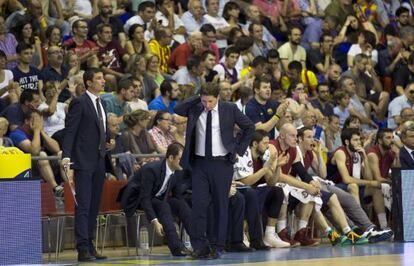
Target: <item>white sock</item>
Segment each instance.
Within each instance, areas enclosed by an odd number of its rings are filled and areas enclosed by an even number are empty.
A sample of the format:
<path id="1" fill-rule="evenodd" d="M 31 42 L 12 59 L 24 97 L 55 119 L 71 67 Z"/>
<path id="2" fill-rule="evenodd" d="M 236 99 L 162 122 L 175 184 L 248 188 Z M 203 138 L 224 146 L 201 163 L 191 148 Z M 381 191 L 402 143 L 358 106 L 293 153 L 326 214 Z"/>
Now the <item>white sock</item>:
<path id="1" fill-rule="evenodd" d="M 378 214 L 377 215 L 378 219 L 381 229 L 385 229 L 388 226 L 387 221 L 386 214 L 384 213 L 380 213 Z"/>
<path id="2" fill-rule="evenodd" d="M 266 226 L 265 233 L 265 235 L 274 235 L 275 233 L 275 227 L 273 226 Z"/>
<path id="3" fill-rule="evenodd" d="M 347 227 L 342 228 L 343 233 L 346 234 L 347 234 L 351 231 L 352 231 L 350 227 L 349 226 L 345 226 Z"/>
<path id="4" fill-rule="evenodd" d="M 287 224 L 287 220 L 286 219 L 280 220 L 280 218 L 277 222 L 277 233 L 281 232 L 282 230 L 286 228 Z"/>
<path id="5" fill-rule="evenodd" d="M 306 227 L 308 223 L 308 221 L 304 220 L 299 220 L 298 223 L 298 231 L 304 228 L 306 228 Z"/>

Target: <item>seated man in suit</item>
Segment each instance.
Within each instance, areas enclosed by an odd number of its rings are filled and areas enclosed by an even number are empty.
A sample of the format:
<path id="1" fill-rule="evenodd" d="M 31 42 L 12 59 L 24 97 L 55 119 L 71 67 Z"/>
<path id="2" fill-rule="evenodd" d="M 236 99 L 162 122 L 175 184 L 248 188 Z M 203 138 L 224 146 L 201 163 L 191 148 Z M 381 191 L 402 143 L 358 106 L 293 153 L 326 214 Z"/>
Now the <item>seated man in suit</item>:
<path id="1" fill-rule="evenodd" d="M 191 210 L 185 200 L 180 197 L 178 192 L 180 181 L 183 175 L 183 171 L 179 164 L 182 155 L 183 147 L 180 143 L 173 143 L 168 146 L 166 155 L 166 159 L 145 164 L 130 180 L 127 185 L 122 194 L 121 204 L 124 209 L 127 216 L 131 216 L 138 206 L 143 209 L 148 220 L 153 224 L 158 235 L 167 237 L 168 246 L 173 256 L 187 256 L 189 252 L 180 240 L 176 231 L 174 223 L 174 216 L 177 216 L 183 223 L 185 229 L 189 232 L 190 227 Z M 137 194 L 139 190 L 139 197 Z"/>
<path id="2" fill-rule="evenodd" d="M 401 140 L 404 145 L 400 150 L 400 159 L 401 167 L 404 168 L 409 168 L 414 169 L 414 122 L 412 121 L 408 121 L 403 124 L 403 126 L 401 132 Z"/>

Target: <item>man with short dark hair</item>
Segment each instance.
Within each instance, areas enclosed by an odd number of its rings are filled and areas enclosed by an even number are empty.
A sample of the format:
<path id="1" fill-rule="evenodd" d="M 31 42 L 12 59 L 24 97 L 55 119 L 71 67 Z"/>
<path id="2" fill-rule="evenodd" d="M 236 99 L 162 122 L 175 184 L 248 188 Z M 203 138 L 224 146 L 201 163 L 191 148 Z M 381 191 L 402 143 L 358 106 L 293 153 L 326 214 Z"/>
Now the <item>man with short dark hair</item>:
<path id="1" fill-rule="evenodd" d="M 201 26 L 200 31 L 203 35 L 202 39 L 203 49 L 212 51 L 215 54 L 216 62 L 219 62 L 220 58 L 220 54 L 219 49 L 216 43 L 216 30 L 212 24 L 207 23 Z"/>
<path id="2" fill-rule="evenodd" d="M 181 93 L 181 99 L 185 99 L 196 94 L 200 91 L 201 87 L 202 81 L 201 77 L 204 71 L 204 67 L 201 60 L 200 56 L 195 55 L 188 58 L 186 63 L 186 67 L 182 68 L 175 72 L 172 78 L 176 81 L 180 89 Z"/>
<path id="3" fill-rule="evenodd" d="M 150 40 L 148 44 L 149 52 L 152 54 L 157 56 L 159 60 L 159 68 L 160 72 L 165 74 L 170 72 L 169 66 L 169 62 L 171 51 L 169 45 L 171 44 L 172 38 L 172 34 L 170 29 L 168 28 L 164 28 L 160 27 L 162 28 L 157 28 L 154 33 L 154 39 Z"/>
<path id="4" fill-rule="evenodd" d="M 319 43 L 319 47 L 308 50 L 307 57 L 307 68 L 315 73 L 319 75 L 325 75 L 328 71 L 329 67 L 334 61 L 332 57 L 333 40 L 333 36 L 329 34 L 323 34 L 320 38 Z"/>
<path id="5" fill-rule="evenodd" d="M 33 56 L 33 49 L 32 45 L 24 43 L 19 43 L 17 47 L 16 46 L 16 51 L 18 55 L 18 64 L 12 71 L 14 80 L 19 83 L 20 87 L 23 91 L 28 89 L 33 90 L 38 90 L 41 96 L 43 97 L 43 91 L 42 93 L 43 85 L 43 77 L 40 71 L 35 67 L 31 65 L 32 60 Z"/>
<path id="6" fill-rule="evenodd" d="M 254 97 L 248 101 L 245 110 L 246 115 L 250 118 L 255 125 L 256 129 L 260 129 L 268 132 L 271 139 L 275 139 L 275 127 L 278 122 L 285 112 L 288 106 L 287 102 L 280 105 L 276 102 L 270 99 L 271 95 L 270 80 L 265 76 L 261 76 L 256 78 L 253 84 Z"/>
<path id="7" fill-rule="evenodd" d="M 414 169 L 414 122 L 412 121 L 408 121 L 403 124 L 401 131 L 401 140 L 404 145 L 400 150 L 400 159 L 401 167 L 404 168 Z"/>
<path id="8" fill-rule="evenodd" d="M 108 113 L 114 113 L 122 120 L 123 115 L 131 111 L 131 110 L 127 102 L 133 98 L 134 94 L 134 85 L 132 81 L 128 79 L 119 81 L 117 89 L 116 94 L 108 93 L 101 96 L 102 100 L 105 104 L 106 109 Z"/>
<path id="9" fill-rule="evenodd" d="M 139 204 L 144 211 L 149 222 L 154 225 L 155 232 L 160 236 L 166 236 L 168 248 L 173 256 L 185 256 L 191 253 L 187 250 L 178 236 L 175 225 L 175 215 L 182 222 L 186 231 L 190 232 L 191 225 L 190 221 L 191 217 L 191 209 L 181 195 L 175 195 L 179 190 L 180 181 L 183 177 L 184 173 L 180 165 L 183 150 L 183 146 L 178 143 L 173 143 L 168 146 L 165 159 L 145 164 L 131 179 L 126 188 L 127 192 L 131 186 L 139 186 Z M 134 196 L 129 193 L 129 197 Z"/>
<path id="10" fill-rule="evenodd" d="M 180 91 L 177 82 L 173 80 L 167 81 L 169 80 L 164 80 L 161 84 L 160 88 L 161 94 L 150 102 L 148 106 L 149 111 L 150 110 L 159 110 L 168 112 L 172 114 L 174 113 L 174 107 L 176 106 L 178 98 L 180 95 Z"/>
<path id="11" fill-rule="evenodd" d="M 310 102 L 314 108 L 318 109 L 325 117 L 328 117 L 334 114 L 333 110 L 334 106 L 331 102 L 331 96 L 329 87 L 327 83 L 319 83 L 317 87 L 317 96 L 315 99 L 311 99 Z"/>
<path id="12" fill-rule="evenodd" d="M 372 180 L 372 173 L 369 165 L 369 161 L 361 142 L 360 131 L 359 129 L 351 128 L 345 128 L 341 134 L 341 138 L 343 146 L 339 147 L 333 154 L 331 159 L 328 162 L 328 178 L 332 180 L 339 187 L 353 195 L 358 204 L 362 206 L 361 203 L 365 197 L 372 196 L 374 209 L 382 226 L 386 226 L 387 222 L 383 218 L 385 215 L 384 199 L 381 190 L 381 183 L 376 180 Z"/>
<path id="13" fill-rule="evenodd" d="M 243 156 L 254 130 L 254 124 L 244 115 L 240 112 L 235 104 L 219 101 L 219 88 L 217 84 L 207 83 L 201 88 L 201 96 L 194 96 L 177 105 L 174 110 L 179 115 L 188 117 L 186 135 L 186 144 L 181 163 L 183 168 L 191 167 L 193 172 L 192 177 L 192 225 L 191 240 L 194 251 L 192 255 L 195 259 L 210 258 L 216 259 L 220 257 L 227 238 L 228 206 L 229 201 L 228 196 L 233 174 L 233 165 L 237 156 Z M 207 211 L 211 203 L 214 211 L 214 217 L 211 221 L 207 221 Z M 207 222 L 213 225 L 210 239 L 206 240 Z M 237 124 L 240 130 L 238 137 L 234 138 L 234 129 Z"/>
<path id="14" fill-rule="evenodd" d="M 156 20 L 154 20 L 155 14 L 155 2 L 153 1 L 143 1 L 143 2 L 139 4 L 137 14 L 129 19 L 128 19 L 124 25 L 124 30 L 127 34 L 128 32 L 130 27 L 134 24 L 139 24 L 144 26 L 145 36 L 145 40 L 149 40 L 155 29 L 157 24 Z"/>
<path id="15" fill-rule="evenodd" d="M 92 68 L 86 71 L 83 76 L 85 85 L 87 89 L 84 94 L 72 100 L 65 121 L 65 134 L 62 147 L 62 159 L 61 164 L 63 168 L 67 170 L 68 181 L 73 185 L 73 177 L 75 174 L 76 180 L 75 186 L 77 205 L 75 209 L 75 226 L 76 248 L 78 252 L 78 261 L 83 262 L 92 261 L 96 259 L 106 259 L 106 257 L 98 254 L 93 243 L 96 224 L 96 219 L 98 214 L 105 176 L 105 160 L 107 140 L 107 121 L 106 112 L 98 95 L 104 90 L 105 82 L 104 76 L 101 70 Z"/>
<path id="16" fill-rule="evenodd" d="M 220 80 L 227 80 L 232 84 L 233 84 L 237 83 L 240 77 L 240 73 L 236 70 L 236 64 L 239 59 L 240 53 L 240 51 L 234 46 L 229 46 L 225 51 L 224 53 L 225 57 L 224 62 L 216 65 L 213 69 L 214 70 L 218 73 Z"/>
<path id="17" fill-rule="evenodd" d="M 304 69 L 306 68 L 306 52 L 304 48 L 300 44 L 301 40 L 302 30 L 296 26 L 293 26 L 289 31 L 289 41 L 282 45 L 278 50 L 282 64 L 284 70 L 287 71 L 289 63 L 294 60 L 299 61 Z"/>
<path id="18" fill-rule="evenodd" d="M 68 50 L 72 51 L 78 55 L 81 63 L 84 63 L 90 60 L 96 59 L 96 55 L 98 51 L 98 49 L 94 41 L 87 40 L 88 26 L 87 21 L 83 19 L 79 19 L 72 23 L 72 38 L 68 39 L 63 43 L 63 47 Z"/>
<path id="19" fill-rule="evenodd" d="M 37 110 L 41 103 L 41 99 L 38 91 L 30 90 L 24 90 L 20 96 L 19 103 L 15 103 L 8 106 L 0 115 L 1 116 L 6 118 L 9 122 L 9 130 L 12 131 L 23 124 L 24 120 L 24 115 L 30 112 L 30 111 Z"/>

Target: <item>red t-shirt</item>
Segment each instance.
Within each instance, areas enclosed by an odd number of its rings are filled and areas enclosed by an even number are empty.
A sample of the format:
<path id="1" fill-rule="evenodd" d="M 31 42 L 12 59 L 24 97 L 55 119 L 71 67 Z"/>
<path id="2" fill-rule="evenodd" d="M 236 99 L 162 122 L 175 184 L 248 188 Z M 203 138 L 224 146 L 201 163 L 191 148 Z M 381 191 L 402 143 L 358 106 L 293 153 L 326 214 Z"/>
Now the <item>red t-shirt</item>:
<path id="1" fill-rule="evenodd" d="M 193 52 L 187 42 L 178 46 L 172 53 L 170 57 L 170 61 L 169 64 L 171 68 L 176 69 L 177 69 L 182 66 L 186 66 L 188 58 L 193 54 Z"/>
<path id="2" fill-rule="evenodd" d="M 114 40 L 109 43 L 106 47 L 102 47 L 98 46 L 99 50 L 97 55 L 100 62 L 103 62 L 104 56 L 105 54 L 111 58 L 112 58 L 108 63 L 104 65 L 105 64 L 101 65 L 104 66 L 118 72 L 123 72 L 121 63 L 122 57 L 126 52 L 124 48 L 119 44 L 119 42 Z"/>
<path id="3" fill-rule="evenodd" d="M 390 177 L 389 176 L 389 171 L 395 159 L 396 155 L 391 149 L 387 151 L 382 155 L 380 151 L 379 145 L 374 145 L 368 150 L 368 154 L 372 153 L 376 154 L 379 160 L 379 165 L 381 177 L 386 178 Z"/>
<path id="4" fill-rule="evenodd" d="M 82 45 L 78 45 L 74 42 L 73 38 L 66 40 L 63 45 L 68 49 L 66 50 L 70 50 L 76 53 L 79 57 L 85 54 L 90 50 L 91 50 L 97 46 L 95 42 L 89 40 L 85 40 Z"/>

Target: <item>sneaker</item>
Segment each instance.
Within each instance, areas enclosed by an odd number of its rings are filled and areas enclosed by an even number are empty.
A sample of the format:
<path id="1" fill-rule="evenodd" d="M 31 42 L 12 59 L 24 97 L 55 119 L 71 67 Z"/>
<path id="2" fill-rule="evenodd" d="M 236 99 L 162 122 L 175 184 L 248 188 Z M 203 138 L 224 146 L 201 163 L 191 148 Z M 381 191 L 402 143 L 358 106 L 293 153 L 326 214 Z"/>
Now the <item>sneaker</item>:
<path id="1" fill-rule="evenodd" d="M 245 232 L 243 235 L 243 242 L 245 246 L 250 247 L 250 242 Z"/>
<path id="2" fill-rule="evenodd" d="M 299 242 L 301 246 L 315 246 L 320 244 L 320 242 L 311 238 L 310 239 L 307 235 L 307 229 L 305 228 L 303 228 L 296 232 L 294 239 L 295 240 Z"/>
<path id="3" fill-rule="evenodd" d="M 284 241 L 279 238 L 278 234 L 274 233 L 270 234 L 265 234 L 263 241 L 265 245 L 275 248 L 285 248 L 290 247 L 290 243 Z"/>
<path id="4" fill-rule="evenodd" d="M 334 246 L 338 244 L 342 245 L 347 239 L 347 237 L 343 235 L 339 235 L 337 231 L 333 230 L 332 230 L 328 233 L 328 237 L 333 247 Z"/>
<path id="5" fill-rule="evenodd" d="M 394 235 L 393 231 L 391 229 L 377 230 L 373 227 L 372 228 L 364 232 L 361 236 L 369 239 L 369 243 L 375 243 L 385 241 L 391 241 Z"/>
<path id="6" fill-rule="evenodd" d="M 55 197 L 58 198 L 62 198 L 64 194 L 64 188 L 61 186 L 59 185 L 57 186 L 53 189 Z"/>
<path id="7" fill-rule="evenodd" d="M 290 243 L 290 247 L 295 247 L 300 246 L 300 242 L 297 241 L 290 238 L 287 228 L 284 229 L 278 233 L 279 238 L 283 241 L 289 243 Z"/>
<path id="8" fill-rule="evenodd" d="M 346 242 L 343 243 L 343 245 L 353 244 L 354 245 L 361 245 L 369 243 L 369 242 L 368 238 L 364 237 L 361 236 L 357 234 L 353 231 L 350 231 L 347 235 L 346 234 L 347 238 Z"/>

